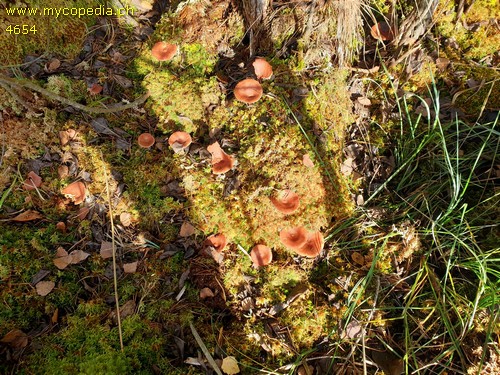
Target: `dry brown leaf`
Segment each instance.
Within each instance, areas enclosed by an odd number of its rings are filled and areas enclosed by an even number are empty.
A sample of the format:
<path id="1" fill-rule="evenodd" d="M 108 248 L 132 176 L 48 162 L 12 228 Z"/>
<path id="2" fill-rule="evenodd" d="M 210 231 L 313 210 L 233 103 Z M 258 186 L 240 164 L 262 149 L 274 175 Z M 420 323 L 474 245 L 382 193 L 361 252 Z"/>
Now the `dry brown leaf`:
<path id="1" fill-rule="evenodd" d="M 136 262 L 128 263 L 123 264 L 123 269 L 125 273 L 135 273 L 137 269 L 138 263 L 138 261 L 134 261 Z"/>
<path id="2" fill-rule="evenodd" d="M 234 356 L 228 356 L 223 359 L 222 363 L 221 368 L 226 374 L 231 375 L 238 374 L 240 371 L 237 360 Z"/>
<path id="3" fill-rule="evenodd" d="M 56 251 L 56 257 L 60 257 L 67 256 L 68 254 L 68 252 L 62 247 L 58 247 Z"/>
<path id="4" fill-rule="evenodd" d="M 313 168 L 314 166 L 314 164 L 309 155 L 307 153 L 303 155 L 303 159 L 302 161 L 305 166 L 309 168 Z"/>
<path id="5" fill-rule="evenodd" d="M 132 218 L 131 214 L 127 212 L 124 212 L 120 214 L 120 221 L 124 227 L 126 227 L 130 226 L 132 221 L 131 220 Z"/>
<path id="6" fill-rule="evenodd" d="M 63 164 L 58 167 L 58 175 L 60 179 L 63 179 L 69 176 L 69 168 L 68 166 Z"/>
<path id="7" fill-rule="evenodd" d="M 88 207 L 83 207 L 79 209 L 75 217 L 81 221 L 83 221 L 86 217 L 90 211 L 90 208 Z"/>
<path id="8" fill-rule="evenodd" d="M 134 314 L 136 309 L 136 304 L 134 300 L 129 300 L 121 307 L 120 308 L 120 314 L 121 318 L 125 318 Z"/>
<path id="9" fill-rule="evenodd" d="M 53 259 L 53 262 L 55 266 L 59 269 L 65 269 L 70 263 L 71 265 L 72 257 L 73 256 L 67 255 L 66 256 L 58 257 Z"/>
<path id="10" fill-rule="evenodd" d="M 358 252 L 353 252 L 355 253 L 352 253 L 351 257 L 354 262 L 361 266 L 365 265 L 365 259 L 363 255 Z"/>
<path id="11" fill-rule="evenodd" d="M 360 97 L 358 97 L 357 100 L 361 105 L 366 106 L 371 106 L 371 100 L 369 98 L 362 96 Z"/>
<path id="12" fill-rule="evenodd" d="M 55 58 L 54 58 L 50 60 L 45 66 L 46 71 L 50 73 L 55 71 L 61 66 L 61 62 L 59 59 Z"/>
<path id="13" fill-rule="evenodd" d="M 195 227 L 188 222 L 187 221 L 183 223 L 180 229 L 180 231 L 179 235 L 182 237 L 188 237 L 194 234 L 195 232 Z"/>
<path id="14" fill-rule="evenodd" d="M 24 222 L 31 221 L 43 218 L 43 217 L 39 212 L 32 210 L 28 210 L 12 218 L 12 221 L 20 222 Z"/>
<path id="15" fill-rule="evenodd" d="M 353 339 L 357 337 L 363 332 L 363 328 L 361 326 L 359 322 L 353 319 L 349 322 L 345 328 L 345 332 L 343 332 L 342 336 L 348 338 Z"/>
<path id="16" fill-rule="evenodd" d="M 91 255 L 81 250 L 73 250 L 69 255 L 72 257 L 71 264 L 77 264 L 81 262 Z"/>
<path id="17" fill-rule="evenodd" d="M 112 258 L 113 254 L 113 247 L 112 243 L 107 241 L 103 241 L 101 244 L 100 253 L 101 257 L 104 259 Z"/>
<path id="18" fill-rule="evenodd" d="M 26 347 L 28 344 L 28 338 L 27 334 L 20 330 L 16 329 L 9 331 L 0 341 L 2 343 L 6 344 L 15 349 L 20 349 Z"/>
<path id="19" fill-rule="evenodd" d="M 36 287 L 37 294 L 41 296 L 45 296 L 49 294 L 54 288 L 55 286 L 55 282 L 51 281 L 41 281 L 37 283 L 35 287 Z"/>
<path id="20" fill-rule="evenodd" d="M 23 185 L 23 189 L 30 191 L 30 190 L 34 190 L 39 187 L 40 187 L 42 182 L 42 178 L 35 173 L 34 171 L 30 171 L 27 176 L 27 178 L 24 182 Z"/>
<path id="21" fill-rule="evenodd" d="M 355 160 L 349 157 L 345 159 L 341 165 L 341 171 L 344 176 L 349 176 L 352 174 L 353 170 L 353 161 Z"/>

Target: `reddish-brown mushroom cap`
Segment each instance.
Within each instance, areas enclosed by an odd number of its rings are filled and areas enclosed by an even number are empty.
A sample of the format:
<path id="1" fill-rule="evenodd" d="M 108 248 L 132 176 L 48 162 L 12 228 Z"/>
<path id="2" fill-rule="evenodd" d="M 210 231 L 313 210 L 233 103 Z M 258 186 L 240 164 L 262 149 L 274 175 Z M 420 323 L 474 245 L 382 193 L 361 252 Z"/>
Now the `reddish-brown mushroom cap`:
<path id="1" fill-rule="evenodd" d="M 299 249 L 305 245 L 307 241 L 308 232 L 304 227 L 300 226 L 301 227 L 296 227 L 282 230 L 279 235 L 282 243 L 287 247 L 291 249 Z"/>
<path id="2" fill-rule="evenodd" d="M 383 21 L 376 24 L 371 27 L 371 33 L 372 37 L 378 40 L 385 41 L 390 41 L 394 39 L 394 33 L 390 25 L 386 22 Z"/>
<path id="3" fill-rule="evenodd" d="M 177 131 L 173 133 L 172 133 L 168 139 L 169 144 L 176 152 L 180 150 L 185 149 L 192 143 L 192 138 L 189 133 L 182 131 Z"/>
<path id="4" fill-rule="evenodd" d="M 226 237 L 223 233 L 219 233 L 209 236 L 205 241 L 205 245 L 210 246 L 212 246 L 216 251 L 221 252 L 226 246 L 228 242 Z"/>
<path id="5" fill-rule="evenodd" d="M 324 240 L 322 234 L 318 231 L 316 232 L 312 232 L 308 233 L 307 238 L 305 245 L 298 249 L 295 249 L 295 252 L 302 256 L 311 257 L 315 257 L 319 255 L 323 248 L 324 244 Z"/>
<path id="6" fill-rule="evenodd" d="M 236 99 L 245 103 L 254 103 L 260 99 L 263 93 L 263 90 L 261 85 L 256 79 L 247 78 L 237 83 L 234 89 L 234 94 Z"/>
<path id="7" fill-rule="evenodd" d="M 160 61 L 164 61 L 172 59 L 175 54 L 176 54 L 177 50 L 177 46 L 163 41 L 160 41 L 155 44 L 152 48 L 151 52 L 153 57 Z"/>
<path id="8" fill-rule="evenodd" d="M 30 191 L 30 190 L 34 190 L 39 187 L 41 186 L 42 181 L 41 177 L 36 174 L 35 172 L 31 171 L 27 174 L 27 178 L 24 182 L 23 185 L 23 189 Z"/>
<path id="9" fill-rule="evenodd" d="M 89 93 L 93 95 L 96 95 L 102 92 L 103 88 L 104 87 L 99 84 L 96 83 L 92 84 L 88 89 Z"/>
<path id="10" fill-rule="evenodd" d="M 142 133 L 138 138 L 138 143 L 140 147 L 145 148 L 149 148 L 155 143 L 155 139 L 154 136 L 149 133 Z"/>
<path id="11" fill-rule="evenodd" d="M 70 184 L 65 188 L 62 190 L 62 194 L 70 196 L 74 203 L 78 205 L 82 203 L 83 202 L 85 198 L 86 190 L 85 184 L 80 181 L 77 181 Z"/>
<path id="12" fill-rule="evenodd" d="M 207 149 L 212 155 L 212 172 L 215 174 L 222 174 L 227 172 L 233 168 L 235 161 L 234 157 L 225 153 L 218 142 L 214 142 L 214 143 L 208 146 Z"/>
<path id="13" fill-rule="evenodd" d="M 270 248 L 264 245 L 260 244 L 253 247 L 250 253 L 251 258 L 253 262 L 254 267 L 258 267 L 265 266 L 271 263 L 272 259 L 272 252 Z"/>
<path id="14" fill-rule="evenodd" d="M 252 64 L 257 79 L 262 79 L 266 80 L 271 78 L 273 74 L 272 66 L 263 58 L 261 58 L 257 57 Z"/>
<path id="15" fill-rule="evenodd" d="M 299 197 L 296 193 L 291 190 L 284 190 L 279 193 L 277 197 L 270 197 L 271 202 L 277 210 L 284 214 L 290 214 L 294 212 L 298 209 L 300 201 Z"/>

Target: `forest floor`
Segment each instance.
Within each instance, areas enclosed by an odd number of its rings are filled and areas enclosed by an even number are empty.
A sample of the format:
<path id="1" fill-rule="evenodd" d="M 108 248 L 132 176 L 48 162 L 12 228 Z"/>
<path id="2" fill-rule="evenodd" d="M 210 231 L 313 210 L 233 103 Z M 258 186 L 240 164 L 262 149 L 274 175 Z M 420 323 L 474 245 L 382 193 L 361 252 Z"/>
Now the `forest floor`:
<path id="1" fill-rule="evenodd" d="M 307 41 L 296 23 L 306 21 L 314 2 L 274 3 L 270 41 L 273 50 L 256 51 L 273 66 L 270 79 L 259 78 L 249 53 L 249 38 L 238 2 L 220 0 L 171 3 L 164 1 L 130 1 L 138 8 L 133 18 L 104 16 L 37 18 L 7 15 L 7 7 L 25 6 L 16 1 L 0 9 L 0 138 L 0 373 L 39 374 L 399 374 L 403 373 L 494 374 L 500 373 L 500 125 L 500 6 L 497 1 L 476 0 L 462 10 L 455 0 L 438 4 L 430 29 L 411 42 L 382 41 L 371 34 L 370 27 L 390 13 L 388 2 L 376 1 L 363 8 L 362 43 L 350 67 L 337 68 L 334 38 L 322 39 L 322 30 L 337 27 L 334 22 L 314 25 Z M 264 95 L 250 105 L 235 99 L 236 84 L 246 78 L 258 79 Z M 151 55 L 152 46 L 163 41 L 178 47 L 172 59 L 161 62 Z M 35 23 L 36 31 L 24 35 L 6 31 L 9 25 Z M 193 141 L 187 147 L 169 140 L 175 132 L 188 132 Z M 144 148 L 137 143 L 142 134 L 152 134 L 155 144 Z M 333 20 L 330 1 L 314 14 Z M 74 7 L 97 7 L 99 0 L 74 0 Z M 264 246 L 273 254 L 264 267 L 257 264 Z M 234 160 L 228 171 L 219 174 L 220 160 Z M 402 4 L 394 13 L 408 14 L 412 6 Z M 51 0 L 51 6 L 62 6 L 68 2 Z"/>

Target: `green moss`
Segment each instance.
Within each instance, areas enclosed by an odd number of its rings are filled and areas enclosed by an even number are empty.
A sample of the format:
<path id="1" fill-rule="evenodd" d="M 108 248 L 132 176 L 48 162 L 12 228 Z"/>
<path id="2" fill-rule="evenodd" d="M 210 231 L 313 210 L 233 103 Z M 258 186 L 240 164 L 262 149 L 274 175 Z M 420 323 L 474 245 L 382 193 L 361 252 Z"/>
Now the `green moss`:
<path id="1" fill-rule="evenodd" d="M 92 16 L 80 17 L 76 16 L 50 15 L 26 16 L 20 15 L 8 15 L 3 10 L 0 19 L 0 28 L 2 32 L 2 38 L 0 38 L 0 49 L 2 53 L 0 57 L 0 65 L 10 65 L 22 63 L 24 56 L 31 54 L 38 55 L 44 53 L 61 55 L 68 59 L 72 59 L 81 51 L 81 47 L 88 29 L 95 23 L 96 17 Z M 60 9 L 65 8 L 82 8 L 97 7 L 104 2 L 97 0 L 50 0 L 50 2 L 38 0 L 28 2 L 31 9 L 38 7 L 38 12 L 43 12 L 44 8 Z M 5 31 L 9 25 L 28 25 L 30 30 L 34 25 L 37 32 L 17 35 Z M 16 0 L 11 6 L 25 8 L 26 4 Z M 66 30 L 73 30 L 69 34 Z"/>

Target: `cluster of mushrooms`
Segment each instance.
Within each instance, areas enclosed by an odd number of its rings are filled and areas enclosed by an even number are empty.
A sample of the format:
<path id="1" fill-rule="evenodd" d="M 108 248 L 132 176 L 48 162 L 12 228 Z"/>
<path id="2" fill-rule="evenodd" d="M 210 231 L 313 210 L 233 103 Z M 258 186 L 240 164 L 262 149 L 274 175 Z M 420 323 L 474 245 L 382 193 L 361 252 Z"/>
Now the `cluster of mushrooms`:
<path id="1" fill-rule="evenodd" d="M 300 255 L 313 258 L 319 255 L 324 245 L 323 235 L 319 231 L 311 232 L 302 226 L 281 230 L 279 237 L 283 245 Z M 252 78 L 245 78 L 236 84 L 233 91 L 235 98 L 240 101 L 249 104 L 257 102 L 263 96 L 263 89 L 259 80 L 266 80 L 271 78 L 273 74 L 272 66 L 263 58 L 257 57 L 252 64 L 256 79 Z M 235 158 L 231 155 L 226 154 L 217 141 L 206 147 L 212 157 L 212 173 L 217 174 L 223 174 L 232 169 L 235 164 Z M 272 205 L 280 212 L 285 215 L 290 215 L 298 209 L 300 202 L 300 197 L 291 190 L 284 190 L 270 198 Z M 271 248 L 263 244 L 257 244 L 252 248 L 250 255 L 255 268 L 267 265 L 273 260 Z M 151 51 L 153 57 L 160 61 L 166 61 L 172 59 L 177 52 L 177 46 L 160 40 L 155 44 Z M 168 139 L 168 143 L 176 153 L 186 149 L 192 142 L 191 134 L 181 131 L 176 131 Z M 225 234 L 220 233 L 209 236 L 206 240 L 205 245 L 212 247 L 216 253 L 221 254 L 228 242 Z M 149 148 L 155 143 L 155 139 L 150 133 L 142 133 L 137 140 L 140 147 Z"/>

